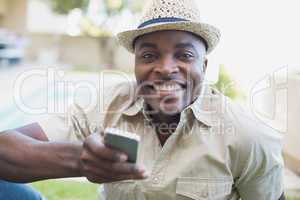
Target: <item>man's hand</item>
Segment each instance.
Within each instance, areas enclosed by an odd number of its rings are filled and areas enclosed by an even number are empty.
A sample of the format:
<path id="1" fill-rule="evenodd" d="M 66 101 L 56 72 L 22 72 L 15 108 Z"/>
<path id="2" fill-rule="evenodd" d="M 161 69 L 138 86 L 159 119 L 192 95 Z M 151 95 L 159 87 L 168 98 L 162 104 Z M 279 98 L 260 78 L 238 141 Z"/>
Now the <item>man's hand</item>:
<path id="1" fill-rule="evenodd" d="M 97 133 L 95 133 L 86 138 L 83 145 L 83 149 L 80 157 L 82 174 L 84 176 L 90 181 L 96 183 L 103 183 L 112 182 L 130 179 L 142 179 L 147 178 L 146 172 L 143 168 L 133 164 L 127 162 L 127 155 L 111 148 L 106 147 L 103 141 L 103 137 Z"/>

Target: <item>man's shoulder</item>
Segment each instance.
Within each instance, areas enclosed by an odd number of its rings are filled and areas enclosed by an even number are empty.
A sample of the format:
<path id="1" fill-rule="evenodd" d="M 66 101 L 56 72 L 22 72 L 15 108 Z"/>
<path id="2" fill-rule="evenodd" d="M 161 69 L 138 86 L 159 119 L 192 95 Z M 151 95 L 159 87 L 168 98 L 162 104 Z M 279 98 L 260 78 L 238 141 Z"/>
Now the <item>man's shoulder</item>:
<path id="1" fill-rule="evenodd" d="M 137 89 L 137 85 L 135 81 L 124 81 L 115 83 L 105 86 L 102 87 L 104 88 L 100 88 L 103 90 L 103 94 L 106 95 L 124 96 L 129 96 L 134 95 Z"/>
<path id="2" fill-rule="evenodd" d="M 225 132 L 223 137 L 229 150 L 230 157 L 232 158 L 232 170 L 236 177 L 240 176 L 248 168 L 253 168 L 265 167 L 265 169 L 270 169 L 274 166 L 283 166 L 282 151 L 282 134 L 258 119 L 257 119 L 248 111 L 244 107 L 233 101 L 227 97 L 224 97 L 223 104 L 225 106 L 224 111 L 220 117 L 223 121 L 222 127 L 227 127 L 229 131 Z"/>
<path id="3" fill-rule="evenodd" d="M 123 81 L 125 82 L 121 82 L 104 87 L 100 93 L 99 100 L 103 106 L 104 110 L 111 109 L 125 109 L 127 108 L 135 102 L 137 98 L 137 85 L 135 81 Z"/>
<path id="4" fill-rule="evenodd" d="M 280 144 L 282 138 L 282 134 L 258 118 L 254 115 L 248 110 L 244 107 L 236 103 L 229 99 L 226 101 L 227 107 L 226 117 L 228 118 L 234 129 L 234 134 L 240 142 L 245 142 L 248 144 L 258 144 L 258 145 L 262 144 L 273 143 L 272 142 Z"/>
<path id="5" fill-rule="evenodd" d="M 276 163 L 283 166 L 282 155 L 282 134 L 255 117 L 248 111 L 243 107 L 229 99 L 226 100 L 227 106 L 225 116 L 229 122 L 232 127 L 232 134 L 229 140 L 229 143 L 232 149 L 234 149 L 236 155 L 238 155 L 236 158 L 242 163 L 249 162 L 249 163 L 253 162 L 259 165 L 268 161 L 270 166 Z"/>
<path id="6" fill-rule="evenodd" d="M 280 133 L 260 120 L 251 113 L 250 109 L 246 109 L 245 107 L 234 101 L 216 89 L 212 87 L 207 87 L 205 94 L 198 105 L 200 111 L 204 113 L 211 113 L 206 116 L 207 120 L 211 121 L 212 126 L 216 126 L 220 129 L 228 129 L 222 131 L 223 135 L 232 139 L 238 142 L 246 142 L 247 144 L 256 143 L 262 143 L 273 140 L 279 142 L 283 136 Z"/>
<path id="7" fill-rule="evenodd" d="M 215 115 L 214 113 L 216 123 L 215 126 L 219 126 L 219 129 L 227 129 L 221 131 L 229 144 L 234 146 L 238 151 L 245 152 L 246 154 L 253 150 L 253 148 L 259 148 L 264 151 L 271 149 L 281 149 L 282 136 L 283 135 L 257 118 L 248 110 L 243 106 L 238 103 L 227 97 L 216 89 L 211 88 L 211 97 L 214 102 L 212 105 Z"/>

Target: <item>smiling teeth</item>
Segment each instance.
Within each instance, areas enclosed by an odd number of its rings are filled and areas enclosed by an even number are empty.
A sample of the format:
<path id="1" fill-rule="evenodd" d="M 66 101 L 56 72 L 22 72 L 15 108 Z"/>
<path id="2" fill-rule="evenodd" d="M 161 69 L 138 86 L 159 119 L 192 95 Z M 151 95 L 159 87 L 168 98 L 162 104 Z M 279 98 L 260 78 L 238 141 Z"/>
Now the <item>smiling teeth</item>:
<path id="1" fill-rule="evenodd" d="M 182 89 L 180 88 L 182 87 L 178 84 L 161 84 L 159 85 L 155 85 L 155 89 L 159 91 L 174 91 Z"/>

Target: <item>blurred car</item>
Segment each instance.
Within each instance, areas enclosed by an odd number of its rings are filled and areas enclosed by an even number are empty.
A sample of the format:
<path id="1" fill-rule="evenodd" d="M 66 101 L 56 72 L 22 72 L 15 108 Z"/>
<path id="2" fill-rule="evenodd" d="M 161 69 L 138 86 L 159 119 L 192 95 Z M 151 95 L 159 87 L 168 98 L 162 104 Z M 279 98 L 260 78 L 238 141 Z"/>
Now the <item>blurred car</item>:
<path id="1" fill-rule="evenodd" d="M 24 56 L 25 40 L 23 37 L 5 30 L 0 30 L 0 66 L 10 66 L 20 64 L 23 60 Z"/>

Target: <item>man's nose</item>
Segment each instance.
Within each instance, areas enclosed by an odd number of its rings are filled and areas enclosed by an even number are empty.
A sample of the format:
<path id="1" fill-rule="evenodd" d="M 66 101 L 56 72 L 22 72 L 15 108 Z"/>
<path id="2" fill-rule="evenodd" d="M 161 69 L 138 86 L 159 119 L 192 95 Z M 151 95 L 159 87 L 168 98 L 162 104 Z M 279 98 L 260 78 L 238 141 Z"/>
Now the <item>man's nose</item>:
<path id="1" fill-rule="evenodd" d="M 179 72 L 179 69 L 177 65 L 178 64 L 174 59 L 172 56 L 164 56 L 155 68 L 155 73 L 157 73 L 159 75 L 168 76 Z"/>

